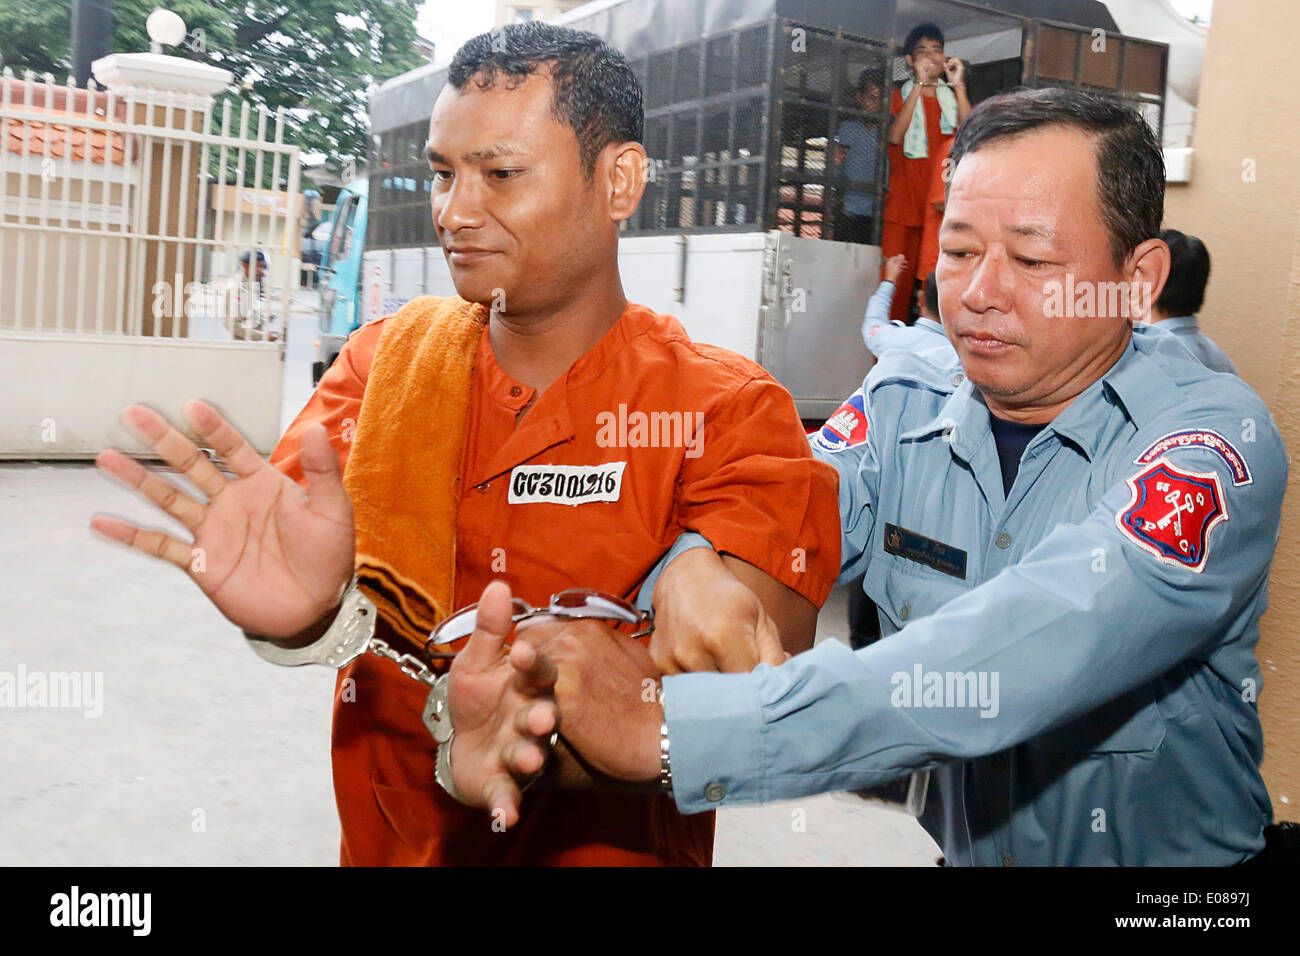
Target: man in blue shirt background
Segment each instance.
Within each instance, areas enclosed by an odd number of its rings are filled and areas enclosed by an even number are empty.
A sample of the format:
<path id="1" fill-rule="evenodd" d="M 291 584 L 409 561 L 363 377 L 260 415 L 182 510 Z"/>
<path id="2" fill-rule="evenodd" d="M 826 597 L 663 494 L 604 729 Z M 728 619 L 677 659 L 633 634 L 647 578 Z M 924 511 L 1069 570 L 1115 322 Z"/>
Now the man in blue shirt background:
<path id="1" fill-rule="evenodd" d="M 516 676 L 489 681 L 477 666 L 453 668 L 451 711 L 494 703 L 500 716 L 458 737 L 451 759 L 464 800 L 487 804 L 484 781 L 538 766 L 541 741 L 563 715 L 566 738 L 600 774 L 670 789 L 683 811 L 874 787 L 918 772 L 933 775 L 921 821 L 953 865 L 1233 865 L 1261 852 L 1273 811 L 1259 769 L 1264 745 L 1256 704 L 1263 677 L 1254 655 L 1287 475 L 1286 451 L 1266 406 L 1240 379 L 1207 371 L 1172 337 L 1132 327 L 1146 290 L 1161 290 L 1169 270 L 1169 248 L 1159 236 L 1165 174 L 1159 145 L 1140 115 L 1109 101 L 1065 89 L 1040 89 L 990 98 L 972 113 L 955 141 L 938 274 L 942 323 L 957 356 L 891 350 L 841 411 L 858 421 L 847 441 L 814 451 L 840 471 L 841 581 L 865 573 L 866 591 L 879 607 L 885 638 L 858 652 L 829 640 L 775 668 L 764 664 L 749 673 L 664 676 L 661 694 L 619 721 L 607 720 L 609 691 L 596 695 L 572 680 L 556 687 L 552 654 L 581 652 L 588 672 L 640 693 L 654 675 L 629 667 L 619 637 L 584 621 L 517 641 L 508 658 Z M 664 570 L 654 590 L 659 617 L 715 628 L 708 596 L 719 559 L 704 547 L 687 550 Z M 1123 289 L 1119 304 L 1092 296 L 1100 313 L 1060 317 L 1047 307 L 1051 287 L 1068 279 L 1076 288 Z"/>
<path id="2" fill-rule="evenodd" d="M 1201 239 L 1167 228 L 1159 234 L 1169 247 L 1171 258 L 1170 274 L 1163 289 L 1150 311 L 1148 322 L 1176 335 L 1181 343 L 1206 367 L 1219 372 L 1236 373 L 1233 363 L 1218 345 L 1200 331 L 1196 314 L 1201 308 L 1210 271 L 1210 256 Z"/>
<path id="3" fill-rule="evenodd" d="M 846 188 L 843 199 L 842 224 L 833 238 L 842 241 L 868 244 L 874 241 L 873 226 L 876 213 L 874 185 L 877 181 L 877 168 L 880 160 L 882 140 L 880 126 L 872 120 L 881 109 L 882 96 L 880 83 L 872 79 L 872 70 L 863 69 L 852 91 L 858 108 L 871 115 L 864 119 L 851 118 L 843 121 L 837 129 L 834 141 L 836 162 L 840 176 L 849 182 L 868 185 Z"/>
<path id="4" fill-rule="evenodd" d="M 862 327 L 863 340 L 869 350 L 879 358 L 889 349 L 901 348 L 915 350 L 938 347 L 951 350 L 939 313 L 937 279 L 933 272 L 927 277 L 919 295 L 919 314 L 914 324 L 910 326 L 888 318 L 897 279 L 904 267 L 904 256 L 890 257 L 885 266 L 885 277 L 869 300 Z"/>

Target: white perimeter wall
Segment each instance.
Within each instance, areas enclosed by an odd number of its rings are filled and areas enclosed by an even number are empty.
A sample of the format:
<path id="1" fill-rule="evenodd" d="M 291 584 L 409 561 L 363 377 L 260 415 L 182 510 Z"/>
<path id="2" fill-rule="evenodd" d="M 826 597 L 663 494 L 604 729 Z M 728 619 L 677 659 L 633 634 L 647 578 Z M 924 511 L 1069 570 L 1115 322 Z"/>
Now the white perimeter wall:
<path id="1" fill-rule="evenodd" d="M 241 431 L 260 454 L 268 455 L 278 441 L 284 364 L 282 343 L 229 343 L 164 339 L 154 340 L 108 336 L 68 338 L 0 331 L 0 380 L 9 383 L 0 419 L 0 458 L 93 458 L 105 447 L 115 447 L 130 454 L 150 453 L 119 423 L 120 410 L 132 403 L 149 405 L 187 433 L 180 410 L 187 400 L 198 397 L 214 405 Z"/>

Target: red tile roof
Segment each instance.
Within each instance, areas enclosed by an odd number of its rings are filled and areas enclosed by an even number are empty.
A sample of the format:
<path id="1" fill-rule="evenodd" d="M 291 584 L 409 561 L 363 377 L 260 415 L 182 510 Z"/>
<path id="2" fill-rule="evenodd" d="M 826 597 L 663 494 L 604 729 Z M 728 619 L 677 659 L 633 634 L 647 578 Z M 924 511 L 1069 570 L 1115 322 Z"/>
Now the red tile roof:
<path id="1" fill-rule="evenodd" d="M 53 87 L 53 109 L 42 105 L 24 106 L 24 80 L 0 80 L 9 86 L 9 106 L 26 112 L 48 115 L 52 121 L 0 119 L 0 130 L 4 135 L 0 147 L 21 155 L 63 157 L 84 161 L 89 146 L 91 163 L 122 165 L 126 162 L 127 136 L 121 132 L 88 129 L 78 125 L 78 119 L 104 118 L 107 102 L 106 94 L 76 89 L 72 109 L 68 109 L 66 87 Z M 43 100 L 46 94 L 43 84 L 33 84 L 33 100 Z M 117 121 L 125 118 L 124 104 L 119 103 L 114 111 Z M 49 153 L 45 152 L 47 138 Z"/>

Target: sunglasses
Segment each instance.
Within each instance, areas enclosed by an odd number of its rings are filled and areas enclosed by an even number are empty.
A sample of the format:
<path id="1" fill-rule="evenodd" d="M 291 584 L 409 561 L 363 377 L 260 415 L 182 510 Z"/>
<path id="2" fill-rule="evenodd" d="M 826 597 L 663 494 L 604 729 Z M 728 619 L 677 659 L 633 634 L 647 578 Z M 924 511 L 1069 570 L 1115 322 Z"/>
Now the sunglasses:
<path id="1" fill-rule="evenodd" d="M 572 619 L 595 619 L 635 625 L 637 629 L 630 637 L 641 637 L 654 632 L 653 611 L 642 611 L 624 599 L 592 589 L 575 588 L 565 590 L 551 596 L 549 605 L 537 608 L 520 598 L 512 598 L 513 611 L 511 619 L 514 624 L 541 617 L 558 617 Z M 431 633 L 425 646 L 427 658 L 448 660 L 454 658 L 457 653 L 431 650 L 436 645 L 447 645 L 470 636 L 477 627 L 477 602 L 455 612 L 442 621 Z"/>

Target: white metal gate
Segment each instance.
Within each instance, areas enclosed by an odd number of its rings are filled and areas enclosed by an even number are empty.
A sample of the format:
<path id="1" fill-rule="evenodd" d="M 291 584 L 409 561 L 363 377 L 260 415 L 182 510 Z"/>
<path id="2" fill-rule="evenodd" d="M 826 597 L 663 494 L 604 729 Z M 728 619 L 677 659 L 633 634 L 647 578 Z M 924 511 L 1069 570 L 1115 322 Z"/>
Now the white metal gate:
<path id="1" fill-rule="evenodd" d="M 0 412 L 0 457 L 83 457 L 108 444 L 134 445 L 116 421 L 120 406 L 145 399 L 176 421 L 185 398 L 206 397 L 237 421 L 262 452 L 278 438 L 283 351 L 292 291 L 298 282 L 299 148 L 284 142 L 284 114 L 225 101 L 217 111 L 210 96 L 144 88 L 82 89 L 28 76 L 19 81 L 8 68 L 0 81 L 0 373 L 18 377 L 19 400 Z"/>

